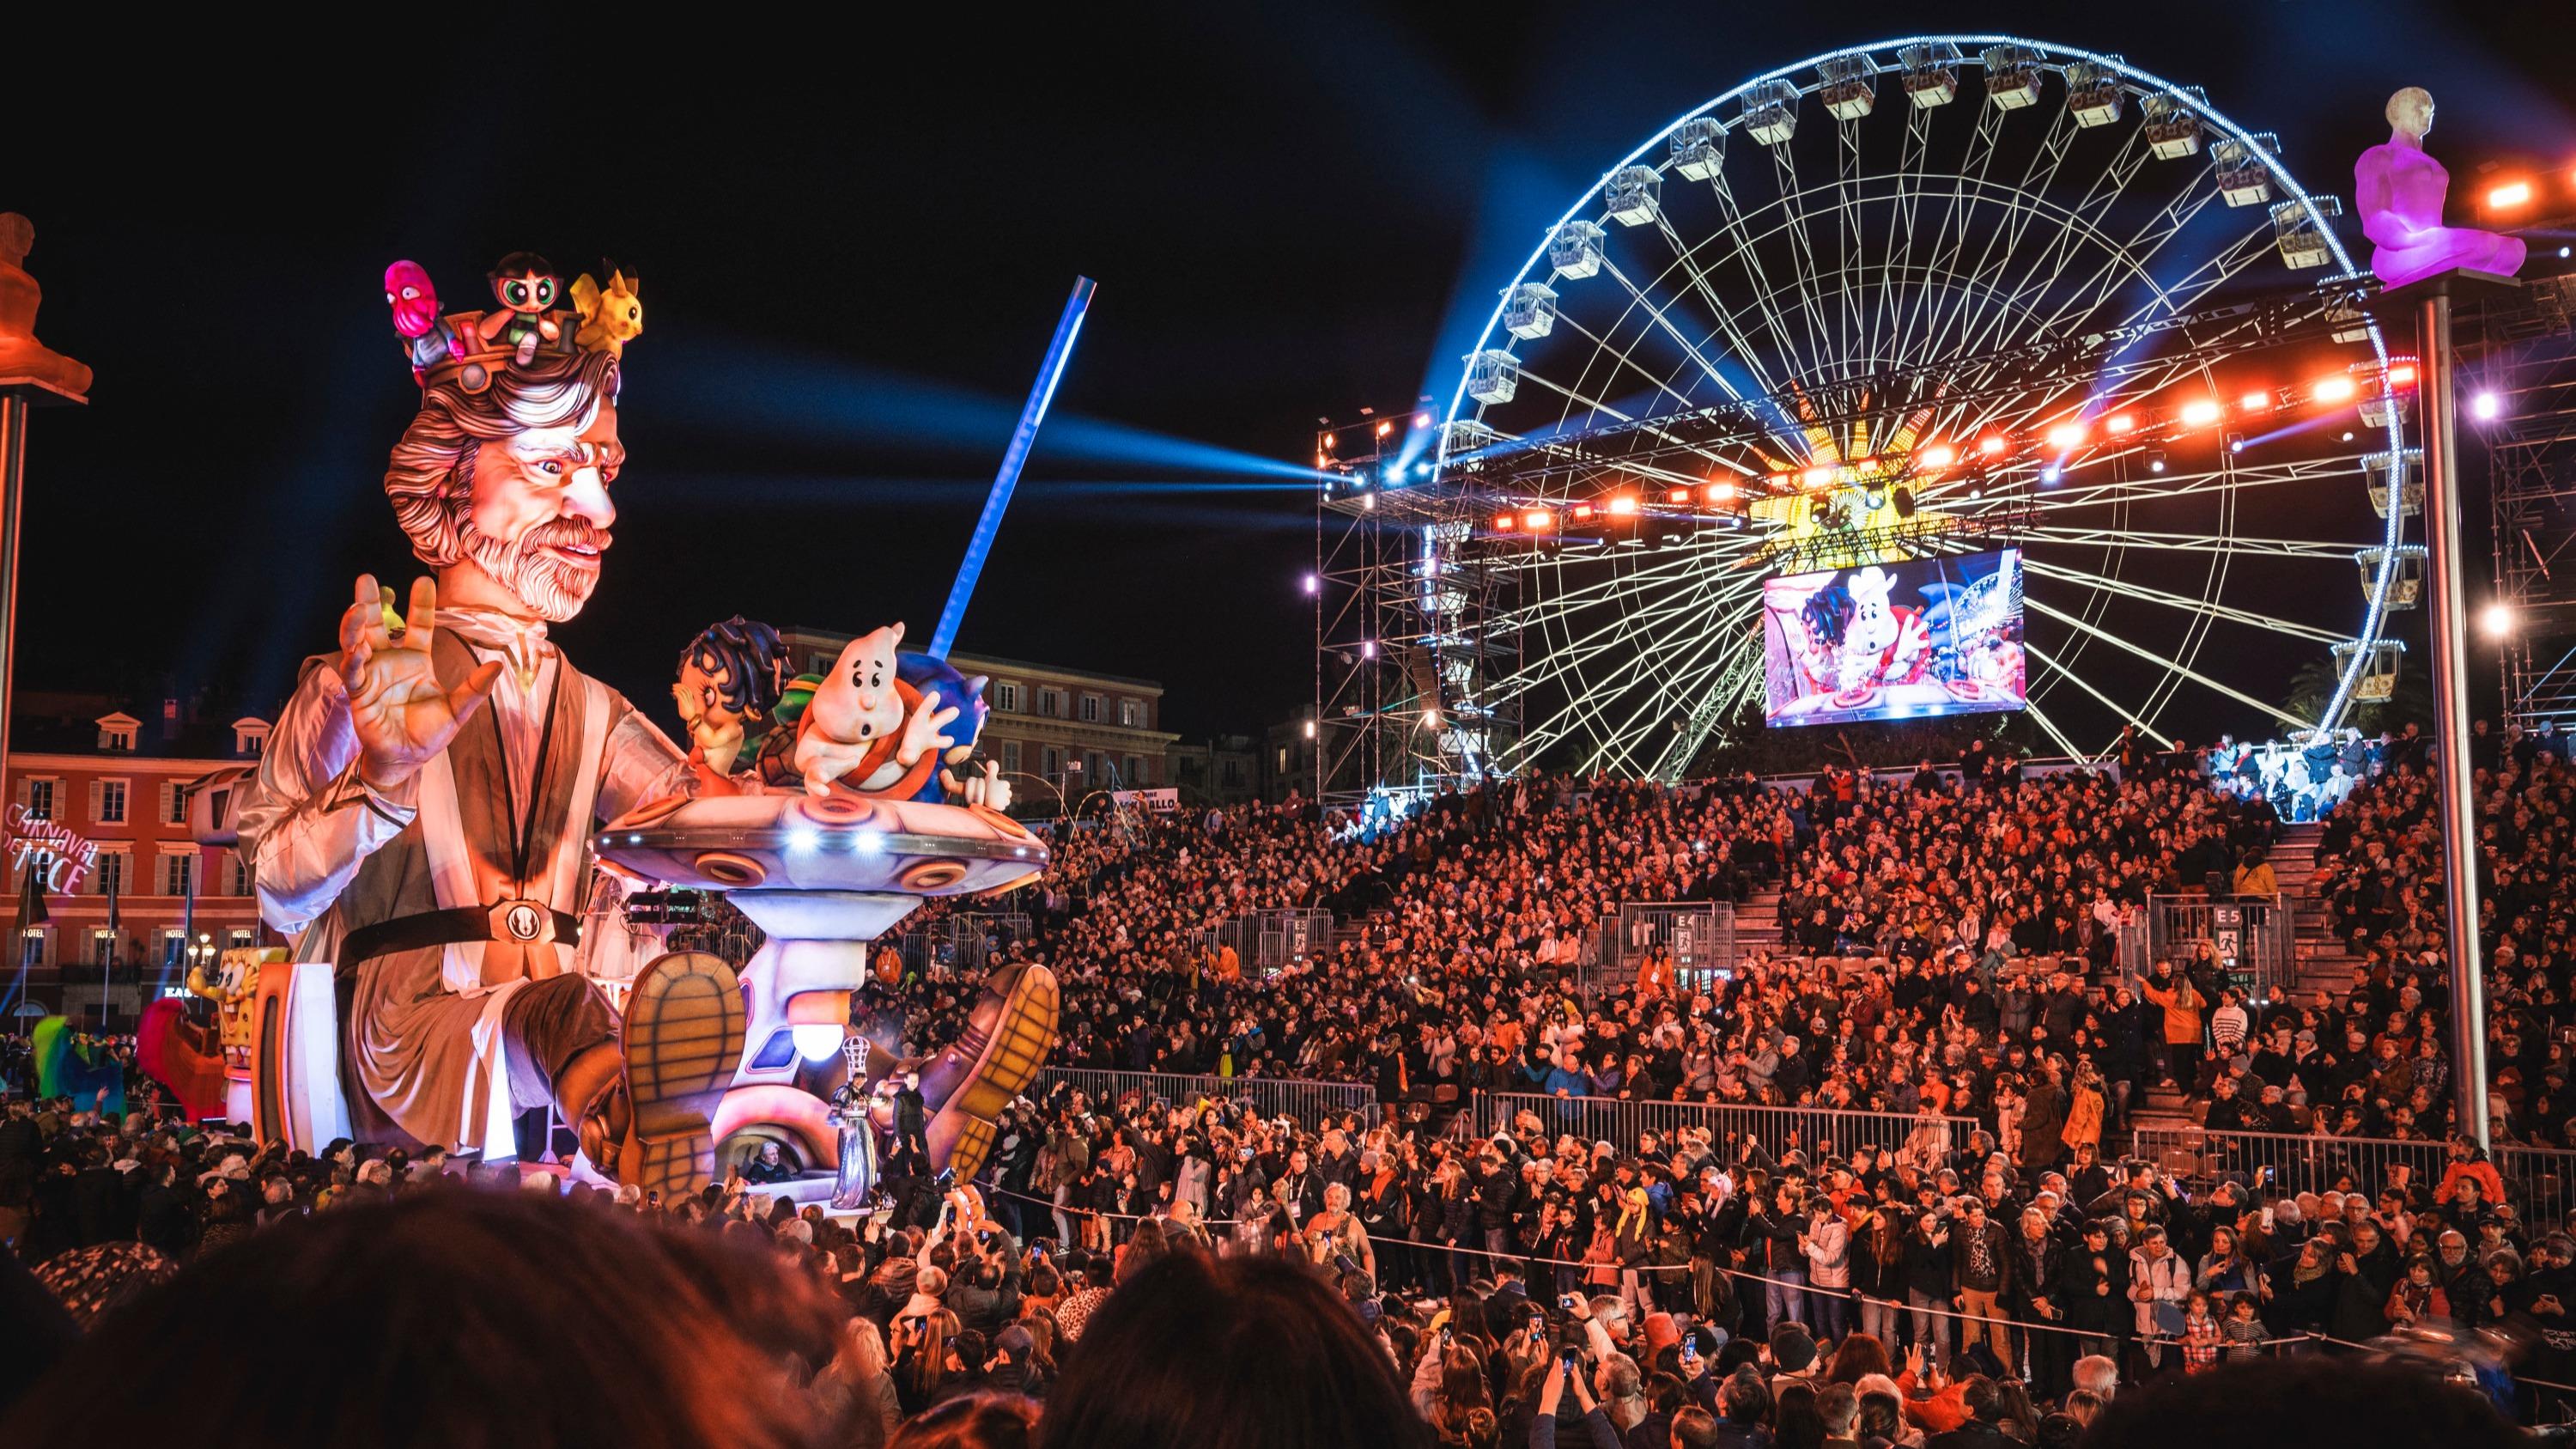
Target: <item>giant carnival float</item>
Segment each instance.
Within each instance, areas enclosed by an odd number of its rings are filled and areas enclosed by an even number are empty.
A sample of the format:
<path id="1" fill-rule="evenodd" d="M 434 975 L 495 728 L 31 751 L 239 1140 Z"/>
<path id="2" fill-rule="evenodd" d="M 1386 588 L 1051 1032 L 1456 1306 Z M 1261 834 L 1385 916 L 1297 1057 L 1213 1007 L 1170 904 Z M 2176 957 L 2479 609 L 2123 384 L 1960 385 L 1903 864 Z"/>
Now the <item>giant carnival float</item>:
<path id="1" fill-rule="evenodd" d="M 566 657 L 546 631 L 582 611 L 599 582 L 616 515 L 608 490 L 627 458 L 618 427 L 622 368 L 645 320 L 637 282 L 617 269 L 564 283 L 542 257 L 522 251 L 492 268 L 488 310 L 443 311 L 427 269 L 405 260 L 386 270 L 385 293 L 420 404 L 391 453 L 383 488 L 426 576 L 401 600 L 370 577 L 357 579 L 333 649 L 307 660 L 261 761 L 196 801 L 200 839 L 235 846 L 254 867 L 262 914 L 292 948 L 234 951 L 188 981 L 200 1004 L 157 1002 L 141 1028 L 140 1061 L 199 1118 L 246 1122 L 259 1139 L 314 1151 L 337 1139 L 534 1161 L 569 1128 L 571 1174 L 676 1196 L 758 1156 L 794 1195 L 858 1207 L 888 1169 L 972 1177 L 988 1153 L 998 1112 L 1033 1081 L 1056 1035 L 1057 982 L 1043 965 L 1006 964 L 991 977 L 960 1039 L 921 1060 L 873 1049 L 851 1013 L 869 972 L 869 944 L 931 898 L 1009 892 L 1046 870 L 1047 845 L 1007 813 L 1008 785 L 975 755 L 984 683 L 905 643 L 899 623 L 854 638 L 825 672 L 790 676 L 774 630 L 735 616 L 686 643 L 675 688 L 686 746 Z M 721 894 L 766 937 L 748 960 L 657 947 L 661 933 L 628 923 L 616 903 L 673 890 Z"/>

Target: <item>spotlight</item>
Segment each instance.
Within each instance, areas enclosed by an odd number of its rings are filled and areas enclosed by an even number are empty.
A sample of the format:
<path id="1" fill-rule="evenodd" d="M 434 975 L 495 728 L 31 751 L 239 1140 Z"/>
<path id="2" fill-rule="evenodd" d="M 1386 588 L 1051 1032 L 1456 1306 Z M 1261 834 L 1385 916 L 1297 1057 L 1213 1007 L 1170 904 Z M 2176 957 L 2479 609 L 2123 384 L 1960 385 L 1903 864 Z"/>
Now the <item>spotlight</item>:
<path id="1" fill-rule="evenodd" d="M 2480 392 L 2473 399 L 2471 409 L 2473 416 L 2480 421 L 2488 421 L 2497 418 L 2502 410 L 2500 400 L 2494 392 Z"/>
<path id="2" fill-rule="evenodd" d="M 1377 651 L 1377 647 L 1374 640 L 1364 640 L 1359 648 L 1362 659 L 1375 659 Z"/>
<path id="3" fill-rule="evenodd" d="M 1610 515 L 1619 517 L 1632 516 L 1638 513 L 1640 506 L 1639 501 L 1636 497 L 1622 494 L 1614 496 L 1608 500 L 1607 511 Z"/>
<path id="4" fill-rule="evenodd" d="M 829 1023 L 798 1023 L 791 1026 L 791 1038 L 798 1053 L 809 1062 L 823 1061 L 839 1051 L 846 1032 L 845 1026 Z"/>
<path id="5" fill-rule="evenodd" d="M 810 827 L 798 827 L 787 832 L 785 843 L 791 851 L 808 851 L 814 849 L 820 842 L 820 832 L 818 828 Z"/>
<path id="6" fill-rule="evenodd" d="M 1990 456 L 2001 455 L 2006 449 L 2007 445 L 2005 440 L 2001 435 L 1990 434 L 1981 439 L 1979 446 L 1980 453 Z"/>
<path id="7" fill-rule="evenodd" d="M 2203 398 L 2184 403 L 2179 412 L 2180 421 L 2187 427 L 2201 427 L 2210 425 L 2218 421 L 2222 415 L 2223 409 L 2215 400 Z"/>
<path id="8" fill-rule="evenodd" d="M 2311 394 L 2314 401 L 2321 404 L 2335 404 L 2350 400 L 2355 395 L 2356 385 L 2349 376 L 2336 375 L 2320 379 L 2312 385 Z"/>
<path id="9" fill-rule="evenodd" d="M 2350 431 L 2344 431 L 2340 436 L 2340 441 L 2348 443 L 2354 441 L 2355 434 Z"/>
<path id="10" fill-rule="evenodd" d="M 1945 444 L 1937 444 L 1923 450 L 1920 456 L 1923 463 L 1927 468 L 1938 470 L 1947 468 L 1956 462 L 1957 455 L 1955 449 Z"/>
<path id="11" fill-rule="evenodd" d="M 2246 438 L 2240 433 L 2230 432 L 2225 438 L 2228 450 L 2231 454 L 2238 454 L 2244 451 L 2246 444 Z"/>
<path id="12" fill-rule="evenodd" d="M 2146 456 L 2149 471 L 2153 474 L 2163 474 L 2167 467 L 2167 457 L 2163 449 L 2149 450 Z"/>
<path id="13" fill-rule="evenodd" d="M 1668 502 L 1679 505 L 1687 505 L 1691 500 L 1692 495 L 1689 489 L 1683 488 L 1675 488 L 1668 491 Z"/>
<path id="14" fill-rule="evenodd" d="M 2059 465 L 2052 463 L 2043 466 L 2039 473 L 2040 481 L 2045 485 L 2054 485 L 2060 482 L 2063 476 L 2063 470 Z"/>
<path id="15" fill-rule="evenodd" d="M 1305 738 L 1311 739 L 1315 737 L 1316 731 L 1316 722 L 1310 719 L 1303 722 L 1303 734 Z"/>
<path id="16" fill-rule="evenodd" d="M 1722 504 L 1732 501 L 1737 495 L 1737 486 L 1730 481 L 1712 481 L 1706 485 L 1704 492 L 1707 501 L 1712 504 Z"/>
<path id="17" fill-rule="evenodd" d="M 2562 245 L 2558 250 L 2557 254 L 2560 259 L 2569 259 L 2572 252 L 2576 252 L 2576 248 L 2572 248 L 2566 245 Z"/>
<path id="18" fill-rule="evenodd" d="M 1425 412 L 1416 414 L 1413 419 L 1413 426 L 1417 428 L 1425 427 L 1430 424 L 1431 418 L 1429 413 Z"/>
<path id="19" fill-rule="evenodd" d="M 1575 504 L 1570 512 L 1570 516 L 1579 523 L 1591 520 L 1596 514 L 1597 510 L 1594 505 L 1587 503 Z"/>
<path id="20" fill-rule="evenodd" d="M 1317 575 L 1310 573 L 1303 577 L 1303 590 L 1306 594 L 1311 595 L 1318 593 L 1320 588 L 1320 581 Z"/>
<path id="21" fill-rule="evenodd" d="M 2532 195 L 2532 187 L 2528 181 L 2515 181 L 2491 188 L 2486 195 L 2486 202 L 2490 208 L 2500 210 L 2519 207 L 2529 202 Z"/>
<path id="22" fill-rule="evenodd" d="M 1494 527 L 1497 532 L 1511 532 L 1518 526 L 1518 515 L 1508 512 L 1497 515 L 1494 521 Z"/>
<path id="23" fill-rule="evenodd" d="M 1553 515 L 1545 509 L 1531 509 L 1522 514 L 1523 527 L 1532 531 L 1543 531 L 1554 523 Z"/>
<path id="24" fill-rule="evenodd" d="M 1415 473 L 1417 477 L 1427 479 L 1432 475 L 1435 466 L 1431 463 L 1427 461 L 1416 464 Z"/>
<path id="25" fill-rule="evenodd" d="M 2070 451 L 2082 445 L 2085 431 L 2080 422 L 2063 422 L 2050 427 L 2045 434 L 2047 444 L 2051 449 L 2061 452 Z"/>
<path id="26" fill-rule="evenodd" d="M 2386 371 L 2386 381 L 2393 387 L 2402 387 L 2411 385 L 2417 380 L 2417 367 L 2412 361 L 2392 363 Z"/>
<path id="27" fill-rule="evenodd" d="M 2272 396 L 2268 393 L 2257 391 L 2245 394 L 2240 400 L 2240 410 L 2249 413 L 2259 413 L 2269 411 L 2272 405 Z"/>
<path id="28" fill-rule="evenodd" d="M 1826 465 L 1807 468 L 1801 476 L 1803 485 L 1811 489 L 1820 488 L 1830 483 L 1834 476 L 1834 469 Z"/>
<path id="29" fill-rule="evenodd" d="M 1422 724 L 1424 728 L 1437 730 L 1440 724 L 1439 714 L 1436 709 L 1426 709 L 1422 716 Z"/>
<path id="30" fill-rule="evenodd" d="M 2480 624 L 2482 631 L 2491 637 L 2500 639 L 2510 634 L 2515 626 L 2515 613 L 2511 606 L 2502 602 L 2493 602 L 2484 607 L 2480 615 Z"/>
<path id="31" fill-rule="evenodd" d="M 1392 422 L 1385 420 L 1380 420 L 1375 426 L 1375 436 L 1382 438 L 1389 436 L 1392 430 Z"/>
<path id="32" fill-rule="evenodd" d="M 2106 431 L 2114 435 L 2124 435 L 2130 433 L 2136 426 L 2133 415 L 2125 412 L 2112 415 L 2105 422 Z"/>

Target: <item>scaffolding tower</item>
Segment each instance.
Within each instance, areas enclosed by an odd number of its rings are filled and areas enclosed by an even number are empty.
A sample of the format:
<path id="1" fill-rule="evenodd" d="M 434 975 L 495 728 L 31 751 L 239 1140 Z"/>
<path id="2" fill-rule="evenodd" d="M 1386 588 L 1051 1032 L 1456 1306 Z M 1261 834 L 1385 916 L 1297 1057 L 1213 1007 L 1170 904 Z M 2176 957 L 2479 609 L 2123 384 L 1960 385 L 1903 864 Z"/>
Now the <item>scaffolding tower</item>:
<path id="1" fill-rule="evenodd" d="M 2504 719 L 2528 727 L 2554 719 L 2562 730 L 2576 723 L 2576 275 L 2529 279 L 2512 299 L 2483 307 L 2477 333 L 2479 353 L 2467 367 L 2462 413 L 2485 436 L 2490 485 L 2494 603 L 2501 608 L 2487 631 L 2501 647 Z"/>
<path id="2" fill-rule="evenodd" d="M 1374 791 L 1434 792 L 1480 776 L 1515 730 L 1513 719 L 1480 703 L 1497 664 L 1507 671 L 1516 662 L 1517 640 L 1491 638 L 1478 624 L 1495 613 L 1510 576 L 1478 557 L 1435 468 L 1441 450 L 1428 397 L 1403 414 L 1364 409 L 1355 423 L 1318 419 L 1314 569 L 1305 584 L 1314 602 L 1315 667 L 1312 711 L 1306 724 L 1313 741 L 1317 791 L 1326 806 L 1355 807 Z"/>

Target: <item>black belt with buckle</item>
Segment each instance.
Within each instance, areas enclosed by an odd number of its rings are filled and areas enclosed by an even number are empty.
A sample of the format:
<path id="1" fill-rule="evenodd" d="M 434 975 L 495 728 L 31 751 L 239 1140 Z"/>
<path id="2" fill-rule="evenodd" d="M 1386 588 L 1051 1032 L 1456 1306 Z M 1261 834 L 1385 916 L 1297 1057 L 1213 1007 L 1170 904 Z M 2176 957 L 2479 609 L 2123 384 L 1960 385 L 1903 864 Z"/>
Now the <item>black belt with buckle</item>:
<path id="1" fill-rule="evenodd" d="M 343 940 L 340 956 L 343 963 L 352 963 L 405 950 L 477 942 L 507 942 L 530 945 L 552 942 L 574 947 L 580 939 L 581 918 L 527 900 L 510 900 L 491 904 L 437 910 L 400 917 L 354 929 Z"/>

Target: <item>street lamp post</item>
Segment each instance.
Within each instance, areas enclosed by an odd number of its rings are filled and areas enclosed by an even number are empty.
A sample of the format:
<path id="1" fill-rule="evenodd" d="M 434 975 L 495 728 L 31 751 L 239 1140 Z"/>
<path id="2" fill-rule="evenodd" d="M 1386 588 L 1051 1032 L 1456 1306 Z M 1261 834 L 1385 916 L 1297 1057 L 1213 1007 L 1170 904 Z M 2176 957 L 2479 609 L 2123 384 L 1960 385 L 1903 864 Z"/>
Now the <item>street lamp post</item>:
<path id="1" fill-rule="evenodd" d="M 26 423 L 30 406 L 84 404 L 92 376 L 89 367 L 44 347 L 34 336 L 34 323 L 42 291 L 21 265 L 33 244 L 33 224 L 17 213 L 0 213 L 0 785 L 7 781 L 8 727 L 12 703 L 18 567 L 22 518 Z"/>

